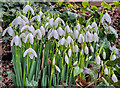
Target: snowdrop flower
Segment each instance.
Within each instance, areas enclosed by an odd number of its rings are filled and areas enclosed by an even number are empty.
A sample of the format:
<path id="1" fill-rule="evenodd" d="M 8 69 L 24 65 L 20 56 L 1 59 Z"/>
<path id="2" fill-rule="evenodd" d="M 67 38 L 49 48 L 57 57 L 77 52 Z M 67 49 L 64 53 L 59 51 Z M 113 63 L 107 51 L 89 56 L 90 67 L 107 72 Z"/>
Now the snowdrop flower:
<path id="1" fill-rule="evenodd" d="M 106 57 L 106 52 L 104 50 L 103 55 L 103 59 L 107 58 Z"/>
<path id="2" fill-rule="evenodd" d="M 116 59 L 116 55 L 115 54 L 113 55 L 111 60 L 114 61 Z"/>
<path id="3" fill-rule="evenodd" d="M 72 52 L 70 48 L 68 51 L 68 56 L 71 57 Z"/>
<path id="4" fill-rule="evenodd" d="M 92 37 L 90 32 L 88 30 L 86 33 L 86 41 L 88 42 L 92 42 Z"/>
<path id="5" fill-rule="evenodd" d="M 73 47 L 73 52 L 76 52 L 76 54 L 79 50 L 78 46 L 76 45 L 74 46 Z"/>
<path id="6" fill-rule="evenodd" d="M 91 60 L 92 56 L 88 56 L 90 57 L 87 59 Z"/>
<path id="7" fill-rule="evenodd" d="M 64 45 L 66 41 L 64 37 L 60 40 L 60 45 Z"/>
<path id="8" fill-rule="evenodd" d="M 118 82 L 118 80 L 115 74 L 113 74 L 112 77 L 113 82 Z"/>
<path id="9" fill-rule="evenodd" d="M 34 38 L 37 33 L 37 38 L 39 41 L 42 37 L 42 31 L 41 33 L 40 29 L 36 29 L 38 30 L 35 30 L 35 32 L 33 36 L 34 36 Z"/>
<path id="10" fill-rule="evenodd" d="M 70 27 L 67 25 L 65 28 L 65 32 L 70 33 L 71 31 L 70 32 Z"/>
<path id="11" fill-rule="evenodd" d="M 37 20 L 37 21 L 41 22 L 41 19 L 39 15 L 32 17 L 30 21 L 31 22 L 35 20 L 36 18 Z"/>
<path id="12" fill-rule="evenodd" d="M 86 44 L 85 49 L 85 54 L 88 54 L 89 52 L 89 50 Z"/>
<path id="13" fill-rule="evenodd" d="M 78 61 L 77 61 L 73 63 L 74 66 L 77 65 Z"/>
<path id="14" fill-rule="evenodd" d="M 49 21 L 49 23 L 52 27 L 54 23 L 54 21 L 53 23 L 54 19 L 52 17 Z"/>
<path id="15" fill-rule="evenodd" d="M 25 44 L 25 39 L 26 35 L 27 34 L 23 33 L 20 35 L 20 38 L 22 38 L 22 40 Z"/>
<path id="16" fill-rule="evenodd" d="M 101 22 L 103 25 L 105 20 L 106 21 L 110 24 L 111 23 L 111 19 L 108 13 L 105 13 L 102 18 Z"/>
<path id="17" fill-rule="evenodd" d="M 96 59 L 96 63 L 100 65 L 101 59 L 99 55 L 97 55 Z"/>
<path id="18" fill-rule="evenodd" d="M 88 28 L 91 29 L 93 28 L 89 25 L 85 28 L 88 29 Z"/>
<path id="19" fill-rule="evenodd" d="M 29 10 L 29 8 L 32 13 L 33 16 L 35 14 L 33 9 L 28 5 L 26 5 L 23 9 L 23 13 L 27 14 L 28 10 Z"/>
<path id="20" fill-rule="evenodd" d="M 32 60 L 34 56 L 37 57 L 37 55 L 35 51 L 31 48 L 28 49 L 24 52 L 23 57 L 25 57 L 28 53 L 29 55 L 29 56 Z"/>
<path id="21" fill-rule="evenodd" d="M 25 25 L 26 22 L 19 16 L 13 20 L 11 24 L 11 28 L 12 27 L 15 25 L 16 28 L 18 24 L 19 25 Z"/>
<path id="22" fill-rule="evenodd" d="M 39 12 L 40 16 L 40 18 L 43 14 L 43 12 L 42 11 Z M 45 18 L 45 16 L 42 17 Z"/>
<path id="23" fill-rule="evenodd" d="M 27 23 L 29 23 L 29 22 L 28 18 L 23 15 L 20 16 L 22 16 L 24 21 L 25 21 L 25 25 Z"/>
<path id="24" fill-rule="evenodd" d="M 62 24 L 65 26 L 65 22 L 59 17 L 57 17 L 54 23 L 54 24 L 57 28 L 59 21 L 63 23 Z"/>
<path id="25" fill-rule="evenodd" d="M 95 31 L 96 29 L 96 33 L 98 29 L 96 22 L 93 22 L 91 25 L 91 26 Z"/>
<path id="26" fill-rule="evenodd" d="M 21 47 L 21 41 L 19 36 L 17 35 L 12 39 L 11 44 L 12 47 L 14 42 L 16 44 L 14 45 Z"/>
<path id="27" fill-rule="evenodd" d="M 57 30 L 53 30 L 53 35 L 55 39 L 59 39 L 59 36 Z"/>
<path id="28" fill-rule="evenodd" d="M 53 59 L 53 65 L 55 65 L 55 56 Z"/>
<path id="29" fill-rule="evenodd" d="M 77 39 L 78 38 L 79 32 L 78 30 L 74 30 L 74 35 Z"/>
<path id="30" fill-rule="evenodd" d="M 25 40 L 25 44 L 28 40 L 29 38 L 29 41 L 32 45 L 34 41 L 34 35 L 33 37 L 32 33 L 30 33 L 26 36 Z"/>
<path id="31" fill-rule="evenodd" d="M 3 31 L 2 37 L 3 36 L 4 36 L 7 31 L 8 31 L 8 34 L 13 37 L 15 36 L 15 34 L 12 28 L 13 27 L 9 27 L 7 28 Z"/>
<path id="32" fill-rule="evenodd" d="M 60 68 L 57 66 L 55 66 L 56 70 L 59 72 L 60 72 Z"/>
<path id="33" fill-rule="evenodd" d="M 69 63 L 69 59 L 66 53 L 65 57 L 65 61 L 68 65 Z"/>
<path id="34" fill-rule="evenodd" d="M 40 29 L 42 33 L 42 35 L 45 35 L 45 29 L 42 25 L 40 28 Z"/>
<path id="35" fill-rule="evenodd" d="M 94 34 L 93 38 L 94 42 L 98 42 L 98 37 L 97 33 L 94 33 Z"/>
<path id="36" fill-rule="evenodd" d="M 112 52 L 115 48 L 115 53 L 118 54 L 119 54 L 119 49 L 116 48 L 116 46 L 112 46 L 112 48 L 110 45 L 110 49 Z"/>
<path id="37" fill-rule="evenodd" d="M 60 26 L 57 30 L 57 31 L 60 36 L 65 35 L 65 32 L 64 31 Z"/>
<path id="38" fill-rule="evenodd" d="M 72 39 L 69 35 L 66 40 L 66 43 L 69 44 L 71 43 Z"/>
<path id="39" fill-rule="evenodd" d="M 80 24 L 78 22 L 77 26 L 77 30 L 80 31 Z"/>
<path id="40" fill-rule="evenodd" d="M 35 32 L 35 30 L 33 26 L 31 25 L 32 26 L 26 25 L 22 27 L 21 32 L 22 32 L 26 29 L 27 29 L 34 34 Z"/>
<path id="41" fill-rule="evenodd" d="M 92 45 L 90 45 L 90 49 L 93 54 L 94 52 L 94 47 L 93 49 Z"/>
<path id="42" fill-rule="evenodd" d="M 79 44 L 80 43 L 84 42 L 84 36 L 81 34 L 80 33 L 78 40 Z"/>
<path id="43" fill-rule="evenodd" d="M 118 35 L 116 30 L 111 26 L 109 26 L 110 31 L 114 33 L 116 37 L 117 39 L 118 37 Z"/>
<path id="44" fill-rule="evenodd" d="M 109 74 L 109 73 L 107 66 L 104 70 L 104 74 L 107 74 L 105 75 Z"/>

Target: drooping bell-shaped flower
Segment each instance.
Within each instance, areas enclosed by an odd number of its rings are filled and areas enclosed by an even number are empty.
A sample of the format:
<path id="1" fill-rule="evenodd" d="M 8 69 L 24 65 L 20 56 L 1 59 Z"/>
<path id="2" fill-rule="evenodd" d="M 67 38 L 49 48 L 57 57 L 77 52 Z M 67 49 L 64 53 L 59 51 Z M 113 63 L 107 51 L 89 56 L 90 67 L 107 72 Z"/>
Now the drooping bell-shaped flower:
<path id="1" fill-rule="evenodd" d="M 32 33 L 30 33 L 26 36 L 25 40 L 25 44 L 29 39 L 29 41 L 32 45 L 34 41 L 34 35 L 33 37 Z"/>
<path id="2" fill-rule="evenodd" d="M 65 61 L 68 65 L 69 63 L 69 59 L 66 53 L 65 57 Z"/>
<path id="3" fill-rule="evenodd" d="M 54 18 L 50 18 L 52 19 L 49 19 L 49 23 L 52 27 L 54 23 Z"/>
<path id="4" fill-rule="evenodd" d="M 55 65 L 56 70 L 59 72 L 60 72 L 60 68 L 59 67 Z"/>
<path id="5" fill-rule="evenodd" d="M 23 57 L 24 57 L 28 54 L 31 59 L 33 59 L 34 56 L 37 57 L 37 55 L 35 51 L 31 48 L 28 49 L 24 52 Z"/>
<path id="6" fill-rule="evenodd" d="M 35 15 L 37 16 L 32 17 L 30 21 L 31 22 L 35 20 L 36 18 L 37 20 L 37 21 L 41 22 L 41 20 L 40 15 Z"/>
<path id="7" fill-rule="evenodd" d="M 24 21 L 25 21 L 25 25 L 27 23 L 29 23 L 29 21 L 27 17 L 23 15 L 20 16 L 22 16 Z"/>
<path id="8" fill-rule="evenodd" d="M 75 61 L 73 64 L 74 66 L 77 65 L 78 61 Z"/>
<path id="9" fill-rule="evenodd" d="M 35 29 L 34 38 L 36 34 L 37 35 L 37 39 L 40 40 L 42 37 L 42 31 L 41 33 L 40 29 L 37 29 L 36 31 Z"/>
<path id="10" fill-rule="evenodd" d="M 85 49 L 85 54 L 88 54 L 89 52 L 89 50 L 86 44 Z"/>
<path id="11" fill-rule="evenodd" d="M 96 22 L 93 22 L 91 25 L 91 26 L 95 31 L 96 29 L 96 33 L 98 29 Z"/>
<path id="12" fill-rule="evenodd" d="M 74 46 L 73 47 L 73 52 L 76 52 L 76 54 L 79 50 L 78 46 L 76 45 Z"/>
<path id="13" fill-rule="evenodd" d="M 109 73 L 107 66 L 104 70 L 104 74 L 108 75 Z"/>
<path id="14" fill-rule="evenodd" d="M 33 16 L 35 14 L 33 9 L 28 5 L 26 5 L 23 9 L 23 13 L 27 14 L 28 10 L 29 10 L 29 8 L 32 13 Z"/>
<path id="15" fill-rule="evenodd" d="M 89 25 L 85 28 L 88 29 L 88 28 L 91 29 L 93 28 Z"/>
<path id="16" fill-rule="evenodd" d="M 59 36 L 57 30 L 53 30 L 53 35 L 55 39 L 59 39 Z"/>
<path id="17" fill-rule="evenodd" d="M 13 37 L 15 36 L 15 34 L 12 28 L 13 27 L 9 27 L 7 28 L 3 31 L 2 37 L 3 36 L 4 36 L 7 31 L 8 31 L 8 34 Z"/>
<path id="18" fill-rule="evenodd" d="M 44 16 L 42 11 L 39 12 L 40 15 L 40 19 L 43 14 L 43 18 L 45 18 L 45 14 Z"/>
<path id="19" fill-rule="evenodd" d="M 107 52 L 103 51 L 103 59 L 106 59 L 106 53 Z"/>
<path id="20" fill-rule="evenodd" d="M 53 65 L 55 65 L 55 56 L 53 59 Z"/>
<path id="21" fill-rule="evenodd" d="M 113 82 L 118 82 L 118 80 L 115 74 L 113 74 L 112 77 Z"/>
<path id="22" fill-rule="evenodd" d="M 113 55 L 111 60 L 114 61 L 116 59 L 116 55 L 115 54 Z"/>
<path id="23" fill-rule="evenodd" d="M 96 63 L 100 65 L 101 61 L 101 59 L 99 55 L 97 55 L 96 59 Z"/>
<path id="24" fill-rule="evenodd" d="M 103 25 L 105 20 L 106 21 L 110 24 L 111 22 L 111 18 L 108 13 L 105 13 L 102 18 L 101 21 L 101 22 Z"/>
<path id="25" fill-rule="evenodd" d="M 11 44 L 12 47 L 14 42 L 16 44 L 14 45 L 21 47 L 21 41 L 19 36 L 17 35 L 12 39 Z"/>
<path id="26" fill-rule="evenodd" d="M 90 49 L 93 54 L 94 52 L 94 47 L 93 49 L 92 45 L 90 45 Z"/>
<path id="27" fill-rule="evenodd" d="M 57 30 L 57 31 L 60 36 L 65 35 L 65 32 L 64 31 L 60 26 Z"/>
<path id="28" fill-rule="evenodd" d="M 66 40 L 66 43 L 69 44 L 71 43 L 72 39 L 69 35 Z"/>
<path id="29" fill-rule="evenodd" d="M 96 34 L 95 32 L 93 38 L 94 42 L 98 42 L 99 39 L 98 38 L 97 32 Z"/>
<path id="30" fill-rule="evenodd" d="M 62 23 L 65 27 L 65 22 L 59 17 L 57 17 L 54 23 L 55 26 L 57 27 L 59 23 L 59 21 L 62 22 Z"/>
<path id="31" fill-rule="evenodd" d="M 12 27 L 15 25 L 16 28 L 17 26 L 18 25 L 22 25 L 22 26 L 26 24 L 26 22 L 19 16 L 13 20 L 11 24 L 11 28 Z"/>
<path id="32" fill-rule="evenodd" d="M 34 34 L 35 32 L 35 30 L 33 26 L 31 25 L 32 26 L 26 25 L 22 27 L 21 32 L 22 32 L 26 29 L 27 29 Z"/>
<path id="33" fill-rule="evenodd" d="M 70 48 L 68 51 L 68 56 L 71 57 L 72 51 Z"/>
<path id="34" fill-rule="evenodd" d="M 81 33 L 78 38 L 78 42 L 80 43 L 84 42 L 84 37 Z"/>
<path id="35" fill-rule="evenodd" d="M 88 42 L 92 42 L 92 37 L 90 32 L 88 30 L 86 33 L 86 41 Z"/>
<path id="36" fill-rule="evenodd" d="M 70 33 L 71 31 L 70 32 L 70 27 L 67 25 L 65 28 L 65 32 Z"/>
<path id="37" fill-rule="evenodd" d="M 22 40 L 25 44 L 25 39 L 26 35 L 27 34 L 23 33 L 21 35 L 20 33 L 20 38 L 22 38 Z"/>
<path id="38" fill-rule="evenodd" d="M 64 45 L 66 41 L 67 40 L 63 37 L 60 41 L 60 45 Z"/>
<path id="39" fill-rule="evenodd" d="M 78 38 L 79 32 L 78 30 L 74 30 L 74 35 L 77 39 Z"/>
<path id="40" fill-rule="evenodd" d="M 42 25 L 40 28 L 40 29 L 42 33 L 42 35 L 45 35 L 45 29 Z"/>
<path id="41" fill-rule="evenodd" d="M 80 24 L 78 22 L 77 26 L 77 30 L 80 31 Z"/>

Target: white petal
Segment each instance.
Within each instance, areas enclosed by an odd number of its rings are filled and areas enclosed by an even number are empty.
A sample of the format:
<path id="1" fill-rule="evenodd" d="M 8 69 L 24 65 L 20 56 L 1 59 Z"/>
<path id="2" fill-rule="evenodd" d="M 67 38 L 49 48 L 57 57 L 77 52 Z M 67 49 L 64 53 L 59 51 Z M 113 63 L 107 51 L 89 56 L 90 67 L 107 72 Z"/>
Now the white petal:
<path id="1" fill-rule="evenodd" d="M 64 37 L 60 40 L 60 44 L 63 45 L 64 45 L 66 41 Z"/>
<path id="2" fill-rule="evenodd" d="M 112 77 L 113 82 L 118 82 L 118 80 L 115 74 L 113 74 Z"/>
<path id="3" fill-rule="evenodd" d="M 81 33 L 78 39 L 79 44 L 80 43 L 84 42 L 84 37 Z"/>
<path id="4" fill-rule="evenodd" d="M 89 52 L 89 50 L 87 46 L 85 46 L 85 54 L 88 54 Z"/>
<path id="5" fill-rule="evenodd" d="M 55 56 L 53 59 L 53 65 L 55 65 Z"/>
<path id="6" fill-rule="evenodd" d="M 23 13 L 27 14 L 28 10 L 29 8 L 32 13 L 33 16 L 34 14 L 34 10 L 28 5 L 26 5 L 23 9 Z"/>
<path id="7" fill-rule="evenodd" d="M 41 21 L 41 19 L 39 15 L 32 17 L 30 21 L 31 22 L 35 20 L 36 18 L 40 23 Z"/>
<path id="8" fill-rule="evenodd" d="M 104 70 L 104 74 L 109 74 L 108 68 L 105 68 Z"/>
<path id="9" fill-rule="evenodd" d="M 67 55 L 65 55 L 65 61 L 68 65 L 69 63 L 69 59 Z"/>
<path id="10" fill-rule="evenodd" d="M 42 31 L 41 33 L 40 29 L 37 29 L 34 34 L 34 37 L 37 33 L 37 38 L 39 41 L 42 37 Z"/>
<path id="11" fill-rule="evenodd" d="M 77 62 L 74 62 L 73 66 L 74 64 L 74 66 L 77 65 L 78 61 L 75 61 Z"/>
<path id="12" fill-rule="evenodd" d="M 7 31 L 8 31 L 9 35 L 13 37 L 15 36 L 15 34 L 12 28 L 13 27 L 9 27 L 7 28 L 3 31 L 2 37 L 3 36 L 4 36 Z"/>
<path id="13" fill-rule="evenodd" d="M 103 59 L 107 58 L 106 57 L 106 52 L 103 52 Z"/>
<path id="14" fill-rule="evenodd" d="M 94 53 L 94 49 L 91 45 L 90 48 L 92 52 L 93 53 Z"/>
<path id="15" fill-rule="evenodd" d="M 89 25 L 85 28 L 88 29 L 89 27 L 89 29 L 93 28 Z"/>
<path id="16" fill-rule="evenodd" d="M 70 33 L 71 31 L 70 32 L 70 27 L 67 25 L 65 28 L 65 32 Z"/>
<path id="17" fill-rule="evenodd" d="M 78 22 L 77 26 L 77 30 L 80 31 L 80 24 Z"/>
<path id="18" fill-rule="evenodd" d="M 60 68 L 57 66 L 55 66 L 57 71 L 60 72 Z"/>
<path id="19" fill-rule="evenodd" d="M 111 60 L 114 61 L 116 59 L 116 55 L 113 55 Z"/>
<path id="20" fill-rule="evenodd" d="M 16 46 L 19 45 L 20 41 L 20 39 L 17 34 L 15 37 L 15 40 L 14 41 Z"/>
<path id="21" fill-rule="evenodd" d="M 78 30 L 74 30 L 74 36 L 77 38 L 79 34 L 79 31 Z"/>
<path id="22" fill-rule="evenodd" d="M 29 25 L 26 25 L 22 27 L 21 31 L 22 33 L 25 29 L 29 29 Z"/>
<path id="23" fill-rule="evenodd" d="M 69 36 L 68 35 L 66 42 L 67 40 L 67 44 L 70 44 L 72 40 L 73 39 Z"/>
<path id="24" fill-rule="evenodd" d="M 60 26 L 57 30 L 57 31 L 60 36 L 65 35 L 65 32 L 64 31 Z"/>
<path id="25" fill-rule="evenodd" d="M 99 54 L 96 58 L 96 63 L 100 65 L 101 60 Z"/>
<path id="26" fill-rule="evenodd" d="M 68 56 L 71 57 L 72 52 L 70 48 L 68 51 Z"/>
<path id="27" fill-rule="evenodd" d="M 32 25 L 29 27 L 29 31 L 31 31 L 34 35 L 35 31 L 35 30 L 33 26 Z"/>
<path id="28" fill-rule="evenodd" d="M 29 38 L 30 43 L 33 44 L 34 40 L 34 36 L 30 33 L 26 36 L 25 40 L 25 44 Z"/>
<path id="29" fill-rule="evenodd" d="M 97 33 L 94 33 L 94 38 L 93 36 L 94 40 L 93 38 L 94 42 L 98 42 L 98 37 Z"/>
<path id="30" fill-rule="evenodd" d="M 55 31 L 52 33 L 54 33 L 54 37 L 55 39 L 59 39 L 59 34 L 58 36 L 57 30 L 53 30 Z"/>
<path id="31" fill-rule="evenodd" d="M 15 38 L 14 36 L 13 39 L 11 41 L 11 45 L 12 47 L 15 39 Z"/>
<path id="32" fill-rule="evenodd" d="M 42 33 L 42 35 L 45 35 L 45 29 L 42 25 L 40 28 L 40 29 Z"/>
<path id="33" fill-rule="evenodd" d="M 95 29 L 97 33 L 98 28 L 96 22 L 93 22 L 91 26 L 91 27 Z"/>
<path id="34" fill-rule="evenodd" d="M 53 25 L 53 23 L 54 19 L 52 17 L 49 21 L 49 23 L 52 27 Z"/>
<path id="35" fill-rule="evenodd" d="M 22 16 L 24 21 L 27 23 L 29 23 L 29 22 L 28 18 L 23 15 L 20 16 Z"/>
<path id="36" fill-rule="evenodd" d="M 78 46 L 76 45 L 74 46 L 73 47 L 73 52 L 76 52 L 76 54 L 79 50 Z"/>
<path id="37" fill-rule="evenodd" d="M 104 14 L 105 17 L 104 18 L 107 22 L 111 23 L 111 18 L 108 13 Z"/>

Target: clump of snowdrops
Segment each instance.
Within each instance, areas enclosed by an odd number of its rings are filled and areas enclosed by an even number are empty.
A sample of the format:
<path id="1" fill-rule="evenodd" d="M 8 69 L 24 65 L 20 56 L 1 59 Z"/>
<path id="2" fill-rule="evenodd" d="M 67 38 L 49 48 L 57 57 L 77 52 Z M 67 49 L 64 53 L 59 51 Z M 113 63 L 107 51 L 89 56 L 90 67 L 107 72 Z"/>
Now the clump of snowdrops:
<path id="1" fill-rule="evenodd" d="M 100 48 L 96 48 L 99 40 L 99 30 L 97 25 L 95 21 L 90 25 L 88 25 L 85 27 L 79 24 L 79 20 L 78 22 L 74 28 L 71 28 L 69 24 L 64 22 L 64 20 L 60 18 L 58 14 L 53 15 L 48 12 L 43 13 L 41 10 L 38 14 L 29 6 L 31 5 L 26 5 L 23 10 L 18 12 L 16 18 L 9 25 L 9 27 L 4 30 L 3 35 L 4 36 L 6 32 L 13 38 L 11 42 L 12 50 L 12 61 L 14 68 L 14 73 L 10 73 L 11 76 L 15 86 L 38 86 L 38 80 L 40 86 L 56 86 L 60 85 L 60 82 L 66 84 L 66 86 L 75 84 L 76 78 L 79 75 L 82 79 L 86 80 L 85 78 L 85 74 L 90 74 L 90 75 L 92 79 L 90 79 L 96 83 L 93 84 L 96 84 L 98 78 L 104 80 L 106 83 L 105 76 L 106 76 L 113 80 L 113 82 L 118 82 L 118 80 L 114 72 L 117 69 L 112 69 L 111 67 L 107 67 L 105 59 L 106 59 L 106 53 L 104 48 L 103 47 L 105 43 L 104 41 L 102 45 Z M 110 23 L 111 19 L 108 13 L 105 13 L 102 18 L 101 21 L 102 25 L 107 25 L 106 22 Z M 101 68 L 101 71 L 97 72 L 95 72 L 89 69 L 88 65 L 92 63 L 94 63 L 97 68 L 98 66 L 97 70 Z M 110 56 L 110 60 L 114 60 L 116 59 L 115 50 L 113 50 Z"/>

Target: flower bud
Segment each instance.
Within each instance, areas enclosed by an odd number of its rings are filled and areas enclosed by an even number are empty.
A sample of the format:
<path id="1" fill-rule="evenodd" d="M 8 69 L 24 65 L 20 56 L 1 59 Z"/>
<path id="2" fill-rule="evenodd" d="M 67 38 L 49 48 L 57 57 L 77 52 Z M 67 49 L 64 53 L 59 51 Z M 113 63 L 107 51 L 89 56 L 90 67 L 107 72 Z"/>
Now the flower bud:
<path id="1" fill-rule="evenodd" d="M 116 59 L 116 55 L 113 55 L 111 60 L 114 61 Z"/>
<path id="2" fill-rule="evenodd" d="M 88 54 L 89 52 L 87 45 L 86 47 L 85 45 L 85 54 Z"/>
<path id="3" fill-rule="evenodd" d="M 118 80 L 115 74 L 113 74 L 112 77 L 113 82 L 118 82 Z"/>
<path id="4" fill-rule="evenodd" d="M 99 55 L 97 55 L 96 59 L 96 63 L 100 65 L 101 59 Z"/>
<path id="5" fill-rule="evenodd" d="M 104 74 L 109 74 L 109 73 L 107 66 L 104 70 Z"/>

